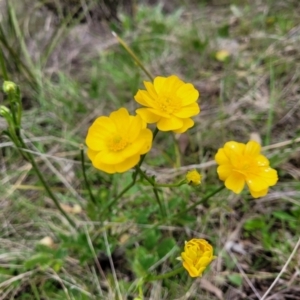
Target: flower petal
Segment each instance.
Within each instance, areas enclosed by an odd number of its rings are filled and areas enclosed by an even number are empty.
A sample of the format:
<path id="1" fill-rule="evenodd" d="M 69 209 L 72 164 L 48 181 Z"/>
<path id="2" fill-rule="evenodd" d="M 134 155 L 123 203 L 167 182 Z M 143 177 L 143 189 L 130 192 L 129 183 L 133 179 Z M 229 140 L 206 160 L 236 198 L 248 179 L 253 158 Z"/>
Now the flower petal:
<path id="1" fill-rule="evenodd" d="M 252 156 L 256 156 L 260 154 L 261 150 L 261 148 L 260 144 L 255 141 L 249 141 L 246 145 L 245 150 L 245 154 Z"/>
<path id="2" fill-rule="evenodd" d="M 176 96 L 176 92 L 179 88 L 185 84 L 182 80 L 180 80 L 176 75 L 172 75 L 168 77 L 167 77 L 165 82 L 164 83 L 163 89 L 160 91 L 163 92 L 165 94 L 172 95 Z"/>
<path id="3" fill-rule="evenodd" d="M 173 113 L 174 116 L 181 118 L 188 118 L 196 115 L 199 114 L 200 110 L 198 103 L 194 103 L 187 106 L 183 107 L 177 112 Z"/>
<path id="4" fill-rule="evenodd" d="M 220 180 L 224 181 L 231 175 L 233 171 L 232 170 L 232 166 L 228 164 L 224 164 L 220 165 L 217 169 L 217 172 Z"/>
<path id="5" fill-rule="evenodd" d="M 152 98 L 150 94 L 147 91 L 143 90 L 138 90 L 137 94 L 134 97 L 135 100 L 140 104 L 147 107 L 151 107 L 155 105 L 155 101 L 153 101 L 157 98 Z"/>
<path id="6" fill-rule="evenodd" d="M 115 168 L 116 172 L 121 173 L 125 172 L 137 165 L 140 159 L 140 155 L 136 155 L 127 159 L 120 163 L 115 165 Z"/>
<path id="7" fill-rule="evenodd" d="M 227 154 L 224 150 L 224 148 L 220 148 L 215 156 L 215 161 L 220 165 L 225 164 L 229 164 L 230 162 L 229 158 Z"/>
<path id="8" fill-rule="evenodd" d="M 224 148 L 225 153 L 227 156 L 228 157 L 232 157 L 234 153 L 236 155 L 240 155 L 244 154 L 245 146 L 245 144 L 239 143 L 234 141 L 230 141 L 225 144 L 223 150 Z"/>
<path id="9" fill-rule="evenodd" d="M 140 108 L 136 110 L 136 113 L 141 116 L 142 119 L 147 123 L 154 123 L 158 122 L 161 118 L 162 117 L 156 114 L 155 114 L 147 108 Z"/>
<path id="10" fill-rule="evenodd" d="M 149 95 L 152 99 L 156 99 L 158 96 L 155 90 L 154 85 L 150 82 L 144 81 L 144 85 L 146 89 L 149 94 Z"/>
<path id="11" fill-rule="evenodd" d="M 161 77 L 159 76 L 155 78 L 154 81 L 154 87 L 157 94 L 159 94 L 164 87 L 164 86 L 166 79 L 165 77 Z"/>
<path id="12" fill-rule="evenodd" d="M 148 153 L 152 146 L 153 135 L 151 130 L 149 129 L 145 129 L 141 131 L 141 137 L 143 138 L 144 142 L 144 146 L 141 148 L 140 153 L 143 154 Z"/>
<path id="13" fill-rule="evenodd" d="M 199 272 L 193 265 L 189 264 L 187 264 L 184 260 L 183 265 L 183 266 L 188 272 L 191 277 L 197 277 L 199 276 Z"/>
<path id="14" fill-rule="evenodd" d="M 182 127 L 180 129 L 174 130 L 172 130 L 176 133 L 182 133 L 186 131 L 194 125 L 194 121 L 192 119 L 188 118 L 189 119 L 181 119 L 181 120 L 183 123 Z"/>
<path id="15" fill-rule="evenodd" d="M 182 120 L 175 117 L 170 117 L 172 118 L 162 118 L 158 121 L 157 126 L 158 129 L 162 131 L 167 131 L 180 129 L 183 125 L 183 121 Z"/>
<path id="16" fill-rule="evenodd" d="M 182 105 L 185 106 L 189 105 L 195 102 L 196 102 L 199 97 L 199 92 L 195 89 L 193 85 L 189 83 L 182 85 L 177 91 L 177 96 L 181 98 L 182 100 Z"/>
<path id="17" fill-rule="evenodd" d="M 259 173 L 255 174 L 251 174 L 247 175 L 246 181 L 249 188 L 249 189 L 257 192 L 263 190 L 267 189 L 270 186 L 272 186 L 276 184 L 278 180 L 277 171 L 271 168 L 267 167 L 268 168 L 262 167 Z"/>
<path id="18" fill-rule="evenodd" d="M 115 123 L 116 127 L 116 131 L 121 134 L 123 134 L 127 132 L 130 121 L 129 114 L 126 108 L 120 108 L 119 110 L 115 111 L 110 114 L 110 119 Z"/>
<path id="19" fill-rule="evenodd" d="M 252 197 L 257 198 L 265 196 L 268 192 L 268 187 L 267 189 L 259 191 L 254 191 L 250 189 L 250 194 L 251 192 Z"/>
<path id="20" fill-rule="evenodd" d="M 96 164 L 98 164 L 98 162 L 104 163 L 110 165 L 114 165 L 120 163 L 124 160 L 124 158 L 120 153 L 119 151 L 117 152 L 106 150 L 108 151 L 102 151 L 98 153 L 94 160 L 96 161 Z"/>
<path id="21" fill-rule="evenodd" d="M 232 190 L 234 193 L 238 194 L 243 190 L 245 183 L 245 181 L 244 176 L 236 172 L 233 172 L 225 181 L 225 185 L 227 189 Z"/>
<path id="22" fill-rule="evenodd" d="M 98 160 L 92 160 L 92 163 L 94 167 L 109 174 L 113 174 L 117 172 L 116 171 L 114 165 L 110 165 L 103 163 Z"/>
<path id="23" fill-rule="evenodd" d="M 129 139 L 129 143 L 133 143 L 137 138 L 140 134 L 141 131 L 143 127 L 143 122 L 142 118 L 138 115 L 139 116 L 132 117 L 130 118 L 130 122 L 129 126 L 127 130 L 127 135 Z"/>

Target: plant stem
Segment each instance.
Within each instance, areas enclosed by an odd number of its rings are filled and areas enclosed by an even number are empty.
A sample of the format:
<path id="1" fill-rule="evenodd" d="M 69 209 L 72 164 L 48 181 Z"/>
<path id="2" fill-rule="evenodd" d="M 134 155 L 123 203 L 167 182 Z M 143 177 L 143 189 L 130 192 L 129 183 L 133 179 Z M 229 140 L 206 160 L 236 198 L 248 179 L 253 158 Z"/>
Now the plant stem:
<path id="1" fill-rule="evenodd" d="M 159 275 L 155 276 L 151 276 L 147 278 L 144 279 L 145 282 L 148 282 L 158 280 L 166 279 L 170 277 L 172 277 L 180 273 L 185 269 L 182 266 L 174 270 L 167 273 L 166 273 Z"/>
<path id="2" fill-rule="evenodd" d="M 159 205 L 162 217 L 165 217 L 166 215 L 165 209 L 164 208 L 161 202 L 158 192 L 158 189 L 155 180 L 154 180 L 146 175 L 145 172 L 144 173 L 138 165 L 137 167 L 136 167 L 139 174 L 148 181 L 151 186 L 152 186 L 155 197 L 158 204 Z"/>
<path id="3" fill-rule="evenodd" d="M 81 161 L 82 171 L 86 188 L 87 188 L 91 201 L 95 204 L 96 204 L 96 200 L 91 190 L 89 183 L 87 179 L 85 167 L 84 158 L 84 154 L 83 145 L 80 145 L 80 151 Z"/>
<path id="4" fill-rule="evenodd" d="M 133 59 L 138 66 L 142 69 L 149 78 L 149 79 L 153 81 L 153 77 L 151 73 L 148 71 L 140 60 L 132 50 L 126 43 L 123 39 L 118 36 L 115 32 L 112 32 L 113 35 L 129 54 Z"/>
<path id="5" fill-rule="evenodd" d="M 53 201 L 56 207 L 67 220 L 70 224 L 70 225 L 76 229 L 76 225 L 75 223 L 60 206 L 59 202 L 52 191 L 47 182 L 40 171 L 31 153 L 30 152 L 26 152 L 26 156 L 31 164 L 37 175 L 42 184 L 47 192 L 49 196 Z M 22 147 L 22 148 L 27 149 L 26 145 L 23 140 L 21 136 L 18 136 L 18 138 Z M 19 150 L 22 152 L 23 152 L 21 149 Z"/>
<path id="6" fill-rule="evenodd" d="M 184 210 L 170 217 L 173 218 L 174 218 L 182 215 L 193 209 L 200 204 L 204 204 L 213 196 L 218 193 L 225 188 L 225 185 L 223 185 L 221 186 L 206 196 L 190 206 Z"/>

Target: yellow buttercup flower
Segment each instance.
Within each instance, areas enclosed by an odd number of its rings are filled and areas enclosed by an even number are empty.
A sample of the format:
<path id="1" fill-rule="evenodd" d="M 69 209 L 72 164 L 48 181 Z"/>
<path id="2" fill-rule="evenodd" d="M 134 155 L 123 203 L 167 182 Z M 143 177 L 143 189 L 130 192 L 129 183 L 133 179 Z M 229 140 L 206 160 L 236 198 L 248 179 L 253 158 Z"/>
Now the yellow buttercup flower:
<path id="1" fill-rule="evenodd" d="M 186 178 L 187 183 L 194 185 L 197 185 L 201 184 L 201 178 L 202 178 L 201 174 L 199 174 L 196 170 L 192 170 L 188 172 L 187 171 Z"/>
<path id="2" fill-rule="evenodd" d="M 201 277 L 204 271 L 211 262 L 213 260 L 216 258 L 213 254 L 213 248 L 206 240 L 202 239 L 195 239 L 195 238 L 185 243 L 184 252 L 181 253 L 181 258 L 183 262 L 183 266 L 188 272 L 191 277 Z"/>
<path id="3" fill-rule="evenodd" d="M 261 147 L 256 141 L 250 141 L 246 144 L 230 141 L 225 144 L 224 147 L 219 149 L 215 157 L 216 162 L 219 166 L 217 170 L 220 180 L 225 181 L 226 188 L 238 194 L 243 190 L 245 183 L 248 185 L 251 195 L 255 198 L 261 197 L 266 195 L 270 186 L 274 186 L 278 180 L 277 171 L 269 166 L 269 160 L 260 153 Z"/>
<path id="4" fill-rule="evenodd" d="M 152 143 L 152 134 L 151 130 L 147 129 L 145 123 L 140 116 L 131 116 L 125 108 L 120 108 L 120 109 L 111 113 L 109 117 L 103 116 L 96 119 L 89 129 L 86 139 L 86 143 L 88 147 L 87 154 L 91 161 L 94 167 L 108 173 L 123 173 L 138 164 L 141 156 L 150 150 Z"/>
<path id="5" fill-rule="evenodd" d="M 136 113 L 141 116 L 146 123 L 157 123 L 157 128 L 162 131 L 172 131 L 176 133 L 182 133 L 194 125 L 194 121 L 190 118 L 200 113 L 200 108 L 197 101 L 200 93 L 195 89 L 193 85 L 189 83 L 185 83 L 176 76 L 174 75 L 167 77 L 156 77 L 153 83 L 144 81 L 144 84 L 147 90 L 139 90 L 135 96 L 135 100 L 146 108 L 140 108 L 136 110 Z"/>

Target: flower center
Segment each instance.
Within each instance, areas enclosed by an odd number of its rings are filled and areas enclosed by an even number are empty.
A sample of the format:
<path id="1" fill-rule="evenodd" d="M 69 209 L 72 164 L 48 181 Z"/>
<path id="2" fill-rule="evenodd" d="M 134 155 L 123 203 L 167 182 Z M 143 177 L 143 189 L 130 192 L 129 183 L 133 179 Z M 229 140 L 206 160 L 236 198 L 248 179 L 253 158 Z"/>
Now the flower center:
<path id="1" fill-rule="evenodd" d="M 110 141 L 108 146 L 111 151 L 116 152 L 123 150 L 128 144 L 128 140 L 125 138 L 119 135 L 115 135 L 117 136 L 112 137 Z"/>
<path id="2" fill-rule="evenodd" d="M 237 158 L 236 158 L 233 163 L 235 171 L 239 172 L 241 174 L 246 175 L 250 173 L 255 173 L 256 167 L 257 169 L 257 164 L 255 160 L 253 158 L 245 156 L 241 156 Z"/>
<path id="3" fill-rule="evenodd" d="M 181 106 L 181 102 L 179 98 L 168 96 L 160 96 L 158 99 L 158 104 L 161 111 L 165 113 L 170 114 L 174 113 L 180 110 Z"/>

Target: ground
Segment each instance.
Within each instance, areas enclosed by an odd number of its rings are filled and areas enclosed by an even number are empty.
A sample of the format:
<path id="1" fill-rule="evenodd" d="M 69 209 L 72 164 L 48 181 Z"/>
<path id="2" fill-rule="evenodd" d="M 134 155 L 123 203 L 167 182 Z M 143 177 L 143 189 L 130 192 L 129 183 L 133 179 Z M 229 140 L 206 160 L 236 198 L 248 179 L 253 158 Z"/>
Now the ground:
<path id="1" fill-rule="evenodd" d="M 4 78 L 13 81 L 21 88 L 23 109 L 21 134 L 39 169 L 64 211 L 77 225 L 72 227 L 53 203 L 26 154 L 21 154 L 4 132 L 8 128 L 4 117 L 0 117 L 0 202 L 1 208 L 0 299 L 212 299 L 256 299 L 271 300 L 300 299 L 299 261 L 300 207 L 299 165 L 300 101 L 299 43 L 300 37 L 300 6 L 297 0 L 241 1 L 131 1 L 125 2 L 107 18 L 110 2 L 75 1 L 70 10 L 64 1 L 53 1 L 46 5 L 41 1 L 1 1 L 0 5 L 1 85 Z M 177 75 L 186 82 L 192 83 L 201 95 L 199 101 L 201 112 L 194 118 L 195 126 L 182 135 L 159 132 L 141 168 L 159 183 L 169 184 L 181 181 L 188 170 L 197 169 L 202 175 L 202 184 L 196 187 L 185 185 L 175 188 L 163 188 L 158 191 L 165 215 L 161 214 L 152 189 L 145 181 L 139 182 L 109 207 L 105 208 L 131 180 L 133 170 L 123 174 L 109 175 L 94 168 L 85 156 L 85 170 L 92 193 L 91 198 L 83 176 L 80 148 L 84 145 L 88 128 L 96 118 L 124 106 L 133 114 L 138 106 L 133 97 L 148 77 L 114 36 L 112 30 L 129 46 L 149 72 L 155 76 Z M 255 200 L 246 189 L 238 195 L 224 189 L 201 204 L 203 198 L 223 185 L 217 176 L 214 155 L 230 139 L 245 143 L 251 139 L 261 143 L 263 153 L 278 172 L 279 180 L 266 196 Z M 204 238 L 213 245 L 216 258 L 200 278 L 190 278 L 185 271 L 170 278 L 147 282 L 145 278 L 170 272 L 182 264 L 176 259 L 183 250 L 184 242 L 194 238 Z M 0 92 L 0 104 L 11 108 L 8 97 Z"/>

